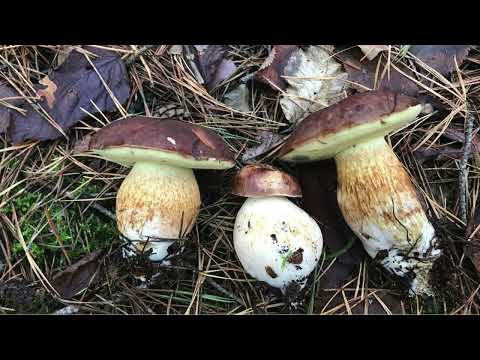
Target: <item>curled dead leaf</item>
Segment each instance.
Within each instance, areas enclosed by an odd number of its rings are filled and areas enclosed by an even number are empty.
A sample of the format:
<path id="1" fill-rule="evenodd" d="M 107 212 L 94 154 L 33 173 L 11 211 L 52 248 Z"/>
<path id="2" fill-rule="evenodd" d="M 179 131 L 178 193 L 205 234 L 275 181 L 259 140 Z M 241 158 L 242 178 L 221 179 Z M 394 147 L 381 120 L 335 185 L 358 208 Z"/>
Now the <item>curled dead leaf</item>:
<path id="1" fill-rule="evenodd" d="M 455 69 L 455 58 L 459 67 L 462 64 L 471 48 L 471 45 L 414 45 L 409 48 L 409 52 L 415 56 L 424 63 L 433 68 L 443 75 L 447 75 Z"/>
<path id="2" fill-rule="evenodd" d="M 268 152 L 275 147 L 281 144 L 285 138 L 284 136 L 267 131 L 260 131 L 256 137 L 256 141 L 260 144 L 247 149 L 242 156 L 242 162 L 247 163 L 256 158 Z"/>
<path id="3" fill-rule="evenodd" d="M 365 60 L 359 61 L 365 56 L 356 48 L 350 50 L 337 53 L 336 56 L 343 64 L 345 69 L 348 74 L 348 79 L 353 88 L 361 92 L 375 89 L 382 90 L 389 90 L 407 95 L 414 96 L 418 93 L 419 89 L 417 84 L 391 66 L 387 68 L 387 61 L 381 57 L 372 61 Z M 400 63 L 395 64 L 400 70 L 412 78 L 416 78 L 412 71 Z"/>
<path id="4" fill-rule="evenodd" d="M 200 71 L 206 86 L 209 91 L 213 89 L 223 81 L 230 77 L 235 72 L 237 68 L 233 61 L 225 58 L 227 47 L 223 45 L 195 45 L 196 53 L 196 60 L 199 66 Z"/>
<path id="5" fill-rule="evenodd" d="M 53 285 L 59 294 L 64 298 L 70 298 L 94 283 L 98 280 L 101 263 L 100 262 L 100 258 L 104 250 L 98 249 L 73 264 L 53 277 Z"/>

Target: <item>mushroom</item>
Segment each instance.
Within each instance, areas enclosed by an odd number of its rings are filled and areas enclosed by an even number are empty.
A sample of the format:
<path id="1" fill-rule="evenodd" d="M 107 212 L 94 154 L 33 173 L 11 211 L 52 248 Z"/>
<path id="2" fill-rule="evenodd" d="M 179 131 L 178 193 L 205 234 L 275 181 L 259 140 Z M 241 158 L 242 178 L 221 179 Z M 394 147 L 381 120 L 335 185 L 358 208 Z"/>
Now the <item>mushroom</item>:
<path id="1" fill-rule="evenodd" d="M 88 151 L 104 159 L 124 165 L 133 167 L 122 183 L 117 194 L 116 203 L 117 226 L 120 232 L 132 246 L 125 247 L 124 257 L 140 252 L 152 251 L 148 258 L 153 261 L 161 261 L 172 255 L 171 245 L 187 236 L 195 224 L 201 204 L 199 188 L 192 169 L 210 169 L 223 170 L 234 166 L 233 155 L 221 137 L 211 130 L 200 126 L 174 119 L 163 120 L 147 117 L 131 117 L 112 122 L 94 134 L 85 145 Z"/>
<path id="2" fill-rule="evenodd" d="M 310 162 L 334 157 L 336 163 L 338 179 L 337 197 L 340 209 L 349 226 L 361 241 L 368 254 L 380 261 L 385 268 L 406 280 L 410 294 L 431 295 L 430 274 L 434 262 L 441 254 L 434 228 L 427 217 L 410 178 L 402 164 L 384 138 L 388 134 L 412 122 L 423 109 L 423 105 L 410 97 L 388 91 L 370 91 L 351 96 L 331 106 L 310 115 L 301 122 L 280 149 L 278 155 L 281 160 L 289 162 Z"/>
<path id="3" fill-rule="evenodd" d="M 247 197 L 236 217 L 233 235 L 233 239 L 235 251 L 245 271 L 253 277 L 274 287 L 280 289 L 287 299 L 294 300 L 305 286 L 309 275 L 315 268 L 320 258 L 323 245 L 323 239 L 321 231 L 314 219 L 286 197 L 302 197 L 300 186 L 294 178 L 286 173 L 266 165 L 247 165 L 238 172 L 233 180 L 232 193 L 239 196 Z"/>

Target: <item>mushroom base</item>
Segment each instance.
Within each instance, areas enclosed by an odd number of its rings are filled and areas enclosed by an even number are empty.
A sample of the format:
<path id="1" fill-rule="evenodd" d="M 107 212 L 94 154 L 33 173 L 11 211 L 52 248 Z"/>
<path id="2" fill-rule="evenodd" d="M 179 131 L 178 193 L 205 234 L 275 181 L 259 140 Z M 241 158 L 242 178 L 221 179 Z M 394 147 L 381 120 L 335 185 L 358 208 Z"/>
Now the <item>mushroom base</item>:
<path id="1" fill-rule="evenodd" d="M 116 204 L 117 226 L 120 232 L 130 243 L 123 255 L 129 256 L 137 253 L 141 253 L 151 250 L 150 261 L 160 261 L 177 253 L 168 248 L 180 239 L 185 237 L 191 230 L 197 218 L 201 203 L 199 189 L 193 171 L 190 169 L 145 162 L 135 164 L 118 191 Z"/>
<path id="2" fill-rule="evenodd" d="M 431 295 L 432 291 L 429 284 L 429 275 L 434 262 L 441 254 L 434 228 L 429 221 L 419 200 L 415 189 L 405 169 L 383 137 L 381 137 L 351 147 L 335 156 L 338 176 L 338 190 L 337 195 L 339 206 L 346 221 L 352 230 L 362 242 L 365 249 L 372 258 L 377 258 L 387 270 L 406 279 L 410 285 L 410 294 Z"/>

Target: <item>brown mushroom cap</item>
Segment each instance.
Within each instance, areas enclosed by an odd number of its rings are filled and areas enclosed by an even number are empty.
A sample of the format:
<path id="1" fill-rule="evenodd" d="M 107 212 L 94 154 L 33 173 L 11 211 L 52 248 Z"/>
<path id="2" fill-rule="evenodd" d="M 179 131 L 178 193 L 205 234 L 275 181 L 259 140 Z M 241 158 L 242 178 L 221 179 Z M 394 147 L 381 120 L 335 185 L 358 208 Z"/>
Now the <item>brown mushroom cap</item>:
<path id="1" fill-rule="evenodd" d="M 301 187 L 294 177 L 271 166 L 258 164 L 259 165 L 248 165 L 242 168 L 235 176 L 232 183 L 232 193 L 236 195 L 247 197 L 283 196 L 290 197 L 302 197 Z"/>
<path id="2" fill-rule="evenodd" d="M 332 157 L 349 147 L 358 143 L 378 137 L 382 137 L 404 126 L 413 121 L 423 108 L 415 99 L 404 95 L 388 91 L 371 91 L 353 95 L 331 106 L 311 114 L 301 122 L 280 149 L 279 156 L 283 161 L 302 162 L 315 161 Z"/>
<path id="3" fill-rule="evenodd" d="M 147 117 L 131 117 L 118 120 L 101 129 L 92 136 L 87 146 L 88 150 L 108 160 L 126 165 L 132 165 L 136 162 L 143 161 L 163 163 L 181 167 L 205 169 L 226 169 L 234 166 L 234 156 L 222 138 L 213 131 L 201 126 L 179 120 L 171 119 L 165 120 Z"/>

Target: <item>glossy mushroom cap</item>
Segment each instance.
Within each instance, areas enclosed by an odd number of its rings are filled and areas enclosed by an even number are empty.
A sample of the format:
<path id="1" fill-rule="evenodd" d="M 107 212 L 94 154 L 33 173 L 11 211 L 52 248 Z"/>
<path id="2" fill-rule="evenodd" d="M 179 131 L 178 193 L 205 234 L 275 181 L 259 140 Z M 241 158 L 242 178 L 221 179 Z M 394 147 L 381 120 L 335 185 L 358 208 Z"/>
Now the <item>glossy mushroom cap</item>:
<path id="1" fill-rule="evenodd" d="M 301 122 L 280 149 L 279 156 L 283 161 L 300 162 L 307 162 L 330 158 L 353 145 L 378 137 L 382 137 L 412 122 L 422 110 L 423 106 L 414 99 L 410 97 L 388 91 L 370 91 L 353 95 L 331 106 L 311 114 Z"/>
<path id="2" fill-rule="evenodd" d="M 226 169 L 234 166 L 234 157 L 227 145 L 221 137 L 213 131 L 201 126 L 178 120 L 172 119 L 165 120 L 148 117 L 131 117 L 118 120 L 101 129 L 92 136 L 87 146 L 88 150 L 106 159 L 123 165 L 130 166 L 139 161 L 161 163 L 181 167 L 196 169 Z"/>
<path id="3" fill-rule="evenodd" d="M 242 168 L 235 176 L 232 183 L 232 193 L 239 196 L 256 198 L 259 197 L 274 196 L 297 197 L 301 197 L 302 194 L 300 186 L 294 177 L 269 165 L 257 164 L 259 165 L 248 165 Z"/>

